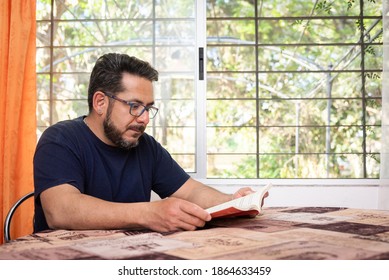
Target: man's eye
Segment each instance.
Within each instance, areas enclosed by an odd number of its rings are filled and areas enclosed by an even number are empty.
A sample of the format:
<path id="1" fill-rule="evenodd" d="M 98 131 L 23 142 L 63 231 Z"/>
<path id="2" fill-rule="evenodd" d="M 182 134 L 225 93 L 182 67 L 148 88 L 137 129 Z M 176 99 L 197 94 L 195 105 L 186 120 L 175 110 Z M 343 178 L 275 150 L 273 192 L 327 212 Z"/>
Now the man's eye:
<path id="1" fill-rule="evenodd" d="M 135 110 L 141 108 L 141 105 L 139 104 L 134 103 L 130 105 L 132 106 L 131 107 Z"/>

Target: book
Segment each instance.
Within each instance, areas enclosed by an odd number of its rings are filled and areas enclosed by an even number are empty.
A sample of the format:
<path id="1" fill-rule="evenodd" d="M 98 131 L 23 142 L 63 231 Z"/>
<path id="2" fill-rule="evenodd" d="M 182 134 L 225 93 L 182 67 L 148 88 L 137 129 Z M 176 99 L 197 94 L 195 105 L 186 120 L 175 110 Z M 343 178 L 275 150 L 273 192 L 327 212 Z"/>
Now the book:
<path id="1" fill-rule="evenodd" d="M 265 195 L 272 186 L 273 184 L 269 183 L 255 192 L 245 196 L 237 198 L 227 202 L 211 207 L 206 209 L 207 212 L 211 214 L 212 218 L 221 218 L 243 216 L 252 216 L 257 215 L 261 212 L 262 206 L 262 201 Z"/>

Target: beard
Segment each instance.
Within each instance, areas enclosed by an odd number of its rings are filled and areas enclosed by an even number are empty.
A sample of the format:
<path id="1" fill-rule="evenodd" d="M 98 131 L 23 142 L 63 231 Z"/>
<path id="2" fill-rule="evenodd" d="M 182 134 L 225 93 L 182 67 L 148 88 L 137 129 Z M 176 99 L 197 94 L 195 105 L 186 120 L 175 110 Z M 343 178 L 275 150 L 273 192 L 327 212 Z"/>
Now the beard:
<path id="1" fill-rule="evenodd" d="M 139 145 L 139 139 L 133 140 L 134 141 L 125 140 L 122 135 L 128 130 L 130 130 L 130 127 L 125 130 L 126 131 L 121 131 L 115 126 L 111 120 L 110 115 L 111 117 L 111 111 L 109 108 L 108 111 L 103 123 L 104 132 L 107 138 L 115 145 L 120 148 L 125 150 L 129 150 Z M 137 130 L 141 133 L 145 130 L 145 126 L 136 126 Z"/>

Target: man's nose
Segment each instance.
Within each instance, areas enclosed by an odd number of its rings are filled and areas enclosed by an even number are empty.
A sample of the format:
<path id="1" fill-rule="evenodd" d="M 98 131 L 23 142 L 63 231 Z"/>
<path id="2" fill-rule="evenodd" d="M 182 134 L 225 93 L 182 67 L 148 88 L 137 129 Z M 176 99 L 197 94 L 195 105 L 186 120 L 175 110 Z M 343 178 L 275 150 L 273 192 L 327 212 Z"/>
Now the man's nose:
<path id="1" fill-rule="evenodd" d="M 149 117 L 149 113 L 146 109 L 141 115 L 136 118 L 137 122 L 141 123 L 148 124 L 150 119 Z"/>

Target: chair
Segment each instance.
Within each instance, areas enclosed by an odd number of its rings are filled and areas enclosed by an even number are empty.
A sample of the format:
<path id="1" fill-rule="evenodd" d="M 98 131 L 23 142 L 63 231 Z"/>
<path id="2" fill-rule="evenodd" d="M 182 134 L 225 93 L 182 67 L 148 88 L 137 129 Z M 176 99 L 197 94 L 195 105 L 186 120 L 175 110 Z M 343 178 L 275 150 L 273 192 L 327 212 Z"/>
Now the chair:
<path id="1" fill-rule="evenodd" d="M 26 194 L 17 201 L 10 209 L 8 213 L 4 222 L 4 236 L 5 242 L 9 242 L 11 239 L 10 233 L 10 229 L 12 218 L 17 208 L 25 201 L 29 198 L 33 196 L 34 196 L 34 192 L 31 192 Z"/>

